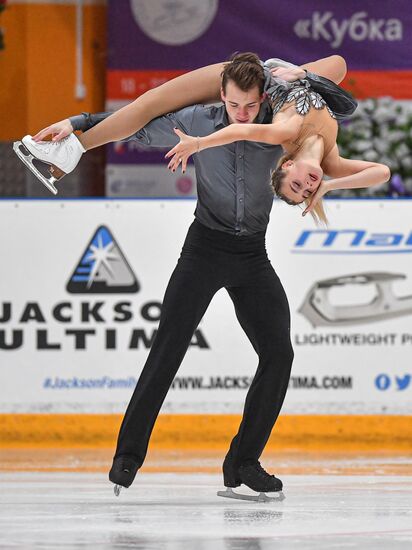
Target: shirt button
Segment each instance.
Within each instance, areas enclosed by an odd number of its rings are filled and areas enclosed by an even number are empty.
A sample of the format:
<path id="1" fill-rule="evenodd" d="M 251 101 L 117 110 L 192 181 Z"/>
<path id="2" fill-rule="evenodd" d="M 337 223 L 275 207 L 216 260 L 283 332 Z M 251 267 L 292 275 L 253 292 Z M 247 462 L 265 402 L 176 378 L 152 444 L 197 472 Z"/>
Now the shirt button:
<path id="1" fill-rule="evenodd" d="M 243 157 L 242 153 L 241 155 L 240 153 L 238 156 L 239 159 L 242 159 Z"/>
<path id="2" fill-rule="evenodd" d="M 239 182 L 240 181 L 243 181 L 243 177 L 238 177 Z"/>
<path id="3" fill-rule="evenodd" d="M 239 202 L 243 203 L 241 202 L 243 202 L 243 198 L 241 196 L 239 199 Z"/>

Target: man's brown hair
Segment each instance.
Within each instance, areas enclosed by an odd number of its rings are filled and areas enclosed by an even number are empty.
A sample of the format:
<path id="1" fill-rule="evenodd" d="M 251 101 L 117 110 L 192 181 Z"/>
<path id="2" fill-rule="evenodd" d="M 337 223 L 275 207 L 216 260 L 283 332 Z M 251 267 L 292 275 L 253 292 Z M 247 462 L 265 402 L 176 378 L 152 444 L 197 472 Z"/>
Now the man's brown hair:
<path id="1" fill-rule="evenodd" d="M 226 93 L 226 86 L 229 80 L 232 80 L 242 91 L 246 92 L 255 86 L 258 86 L 260 95 L 262 95 L 264 89 L 265 77 L 263 69 L 258 56 L 251 52 L 246 52 L 242 53 L 236 53 L 232 55 L 221 74 L 222 78 L 222 88 L 224 93 Z"/>

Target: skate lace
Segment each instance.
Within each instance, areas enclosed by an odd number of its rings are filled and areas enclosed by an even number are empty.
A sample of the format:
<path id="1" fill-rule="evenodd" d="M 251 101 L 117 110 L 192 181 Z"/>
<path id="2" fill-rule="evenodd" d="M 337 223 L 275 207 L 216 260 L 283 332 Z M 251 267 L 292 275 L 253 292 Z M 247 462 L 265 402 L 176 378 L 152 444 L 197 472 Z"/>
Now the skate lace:
<path id="1" fill-rule="evenodd" d="M 263 479 L 269 478 L 273 478 L 274 476 L 269 474 L 261 465 L 259 461 L 257 463 L 253 465 L 259 477 Z"/>
<path id="2" fill-rule="evenodd" d="M 130 458 L 125 457 L 125 458 L 120 458 L 118 466 L 123 472 L 130 473 L 133 466 L 132 465 L 133 463 Z"/>
<path id="3" fill-rule="evenodd" d="M 61 145 L 67 141 L 68 140 L 67 136 L 66 138 L 64 138 L 58 141 L 50 141 L 49 144 L 53 146 L 57 146 Z"/>
<path id="4" fill-rule="evenodd" d="M 40 143 L 47 144 L 47 148 L 44 151 L 47 155 L 50 151 L 50 147 L 56 147 L 62 144 L 66 141 L 67 141 L 67 137 L 57 141 L 48 141 L 42 142 Z"/>

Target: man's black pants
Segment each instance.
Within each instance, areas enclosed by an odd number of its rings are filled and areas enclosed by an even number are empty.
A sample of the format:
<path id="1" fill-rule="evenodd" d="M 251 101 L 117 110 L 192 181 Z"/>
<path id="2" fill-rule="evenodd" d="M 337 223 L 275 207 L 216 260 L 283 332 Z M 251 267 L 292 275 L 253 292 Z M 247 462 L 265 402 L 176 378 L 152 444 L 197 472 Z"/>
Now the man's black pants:
<path id="1" fill-rule="evenodd" d="M 132 458 L 141 466 L 144 460 L 153 426 L 168 390 L 190 344 L 192 336 L 215 293 L 222 287 L 226 288 L 234 304 L 237 318 L 259 357 L 258 367 L 246 399 L 242 421 L 238 432 L 231 444 L 230 453 L 234 465 L 256 460 L 260 457 L 282 406 L 288 384 L 293 357 L 293 352 L 290 340 L 290 316 L 288 302 L 283 288 L 267 257 L 264 232 L 248 236 L 238 236 L 207 228 L 196 220 L 190 227 L 177 265 L 171 277 L 165 295 L 157 334 L 125 415 L 119 434 L 116 457 L 127 456 Z"/>

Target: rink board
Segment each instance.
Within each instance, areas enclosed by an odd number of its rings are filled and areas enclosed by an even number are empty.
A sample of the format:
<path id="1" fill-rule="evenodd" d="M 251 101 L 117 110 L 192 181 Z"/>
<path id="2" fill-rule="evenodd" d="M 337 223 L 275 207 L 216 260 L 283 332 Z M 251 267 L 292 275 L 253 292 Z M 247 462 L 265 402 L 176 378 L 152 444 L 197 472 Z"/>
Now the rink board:
<path id="1" fill-rule="evenodd" d="M 2 253 L 0 268 L 0 371 L 1 413 L 46 414 L 118 414 L 124 411 L 142 368 L 155 333 L 165 287 L 176 262 L 195 207 L 194 200 L 76 200 L 8 201 L 0 202 L 0 238 Z M 390 319 L 343 326 L 313 326 L 299 310 L 312 285 L 322 280 L 368 272 L 402 275 L 393 284 L 394 293 L 406 301 L 412 293 L 410 201 L 347 201 L 327 202 L 330 221 L 329 233 L 318 233 L 310 217 L 302 218 L 299 209 L 275 202 L 268 231 L 268 254 L 284 286 L 290 302 L 295 357 L 290 386 L 282 411 L 284 415 L 409 415 L 412 411 L 410 354 L 412 343 L 411 314 L 397 315 Z M 223 289 L 214 298 L 193 339 L 192 343 L 161 411 L 172 415 L 239 415 L 257 364 L 257 357 L 238 324 L 227 293 Z M 91 253 L 90 243 L 97 249 L 108 245 L 125 266 L 118 281 L 106 286 L 103 293 L 96 293 L 88 285 L 89 274 L 82 260 Z M 331 299 L 338 305 L 366 303 L 373 299 L 375 290 L 372 284 L 345 284 L 331 290 Z M 109 276 L 102 274 L 103 284 Z"/>

